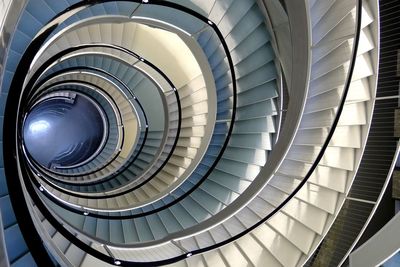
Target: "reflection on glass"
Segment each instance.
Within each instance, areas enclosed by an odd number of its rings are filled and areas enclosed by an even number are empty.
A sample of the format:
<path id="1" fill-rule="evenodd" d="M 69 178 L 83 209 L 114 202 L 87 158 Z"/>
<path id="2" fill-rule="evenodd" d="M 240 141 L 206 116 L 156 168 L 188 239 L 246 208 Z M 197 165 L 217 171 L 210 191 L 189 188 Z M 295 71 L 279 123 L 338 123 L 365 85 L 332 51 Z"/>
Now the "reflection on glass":
<path id="1" fill-rule="evenodd" d="M 29 130 L 31 135 L 42 134 L 46 134 L 46 133 L 49 129 L 50 125 L 49 122 L 48 122 L 44 120 L 39 120 L 34 122 L 29 125 Z"/>

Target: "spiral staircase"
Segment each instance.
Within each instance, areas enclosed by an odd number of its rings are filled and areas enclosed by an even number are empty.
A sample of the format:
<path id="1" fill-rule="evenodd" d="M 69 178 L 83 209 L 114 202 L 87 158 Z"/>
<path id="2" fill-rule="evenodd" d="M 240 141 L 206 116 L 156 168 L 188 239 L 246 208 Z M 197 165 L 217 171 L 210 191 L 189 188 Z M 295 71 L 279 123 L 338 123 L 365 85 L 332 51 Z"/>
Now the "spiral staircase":
<path id="1" fill-rule="evenodd" d="M 398 107 L 398 92 L 377 74 L 384 73 L 384 28 L 380 29 L 380 9 L 390 8 L 373 0 L 327 0 L 287 1 L 259 0 L 153 0 L 131 1 L 28 0 L 18 1 L 2 0 L 0 4 L 1 18 L 1 93 L 0 98 L 2 139 L 0 167 L 0 240 L 6 249 L 0 265 L 15 266 L 341 266 L 355 246 L 374 213 L 387 186 L 398 151 L 397 139 L 393 135 L 394 110 Z"/>

